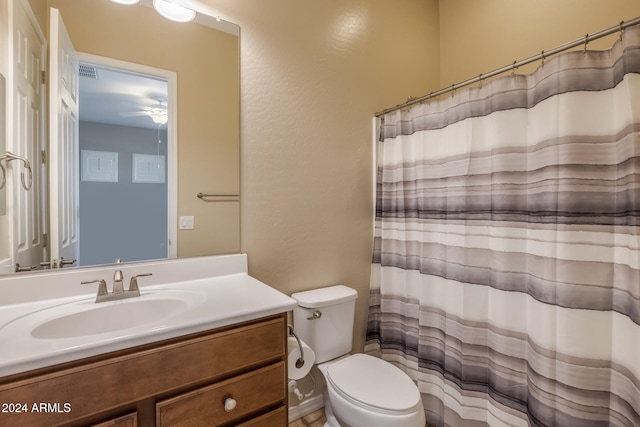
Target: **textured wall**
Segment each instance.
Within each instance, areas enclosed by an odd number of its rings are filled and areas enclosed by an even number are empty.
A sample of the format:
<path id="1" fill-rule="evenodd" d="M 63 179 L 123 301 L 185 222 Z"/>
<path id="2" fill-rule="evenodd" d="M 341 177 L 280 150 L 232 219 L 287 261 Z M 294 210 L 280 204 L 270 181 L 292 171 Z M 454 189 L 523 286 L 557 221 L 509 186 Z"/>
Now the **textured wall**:
<path id="1" fill-rule="evenodd" d="M 286 293 L 342 282 L 360 290 L 355 336 L 358 347 L 364 331 L 372 233 L 371 166 L 371 113 L 404 101 L 409 96 L 418 96 L 534 54 L 640 14 L 640 3 L 635 0 L 569 0 L 564 2 L 512 0 L 368 1 L 328 1 L 320 2 L 277 0 L 266 2 L 258 0 L 202 0 L 215 12 L 241 25 L 242 250 L 249 254 L 250 273 Z"/>
<path id="2" fill-rule="evenodd" d="M 436 0 L 328 0 L 319 2 L 292 0 L 202 0 L 215 11 L 241 26 L 241 218 L 242 250 L 248 254 L 251 275 L 287 293 L 341 283 L 359 290 L 355 339 L 356 347 L 362 346 L 367 309 L 372 236 L 372 117 L 376 111 L 404 101 L 406 97 L 437 89 L 438 81 L 438 5 Z"/>

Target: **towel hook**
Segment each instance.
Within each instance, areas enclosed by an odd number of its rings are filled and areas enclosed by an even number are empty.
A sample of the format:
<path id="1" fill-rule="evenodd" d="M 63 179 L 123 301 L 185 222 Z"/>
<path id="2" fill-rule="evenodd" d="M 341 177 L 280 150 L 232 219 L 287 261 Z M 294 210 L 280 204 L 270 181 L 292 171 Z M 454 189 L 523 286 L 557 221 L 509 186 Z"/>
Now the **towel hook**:
<path id="1" fill-rule="evenodd" d="M 23 170 L 21 173 L 21 180 L 23 188 L 27 191 L 31 189 L 33 182 L 33 175 L 30 163 L 25 157 L 18 156 L 10 152 L 6 152 L 4 156 L 0 157 L 0 162 L 4 160 L 8 169 L 8 163 L 14 160 L 18 160 L 22 161 L 24 170 L 28 171 L 28 185 L 25 179 L 25 173 Z M 0 184 L 0 189 L 3 188 L 6 182 L 6 170 L 0 163 L 0 167 L 2 167 L 3 181 L 1 186 Z"/>

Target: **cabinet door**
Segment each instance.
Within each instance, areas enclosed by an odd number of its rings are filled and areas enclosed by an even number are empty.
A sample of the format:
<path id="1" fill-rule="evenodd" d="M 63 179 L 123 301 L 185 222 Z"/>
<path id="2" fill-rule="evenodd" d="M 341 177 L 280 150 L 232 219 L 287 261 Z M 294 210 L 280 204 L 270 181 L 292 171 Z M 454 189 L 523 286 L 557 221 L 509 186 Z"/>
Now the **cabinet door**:
<path id="1" fill-rule="evenodd" d="M 134 414 L 129 414 L 115 419 L 92 425 L 91 427 L 137 427 L 137 413 L 132 413 Z"/>
<path id="2" fill-rule="evenodd" d="M 209 386 L 160 402 L 156 404 L 156 422 L 159 427 L 170 427 L 187 426 L 191 427 L 206 426 L 213 426 L 244 419 L 263 410 L 285 404 L 285 369 L 284 362 L 280 362 L 261 369 Z"/>

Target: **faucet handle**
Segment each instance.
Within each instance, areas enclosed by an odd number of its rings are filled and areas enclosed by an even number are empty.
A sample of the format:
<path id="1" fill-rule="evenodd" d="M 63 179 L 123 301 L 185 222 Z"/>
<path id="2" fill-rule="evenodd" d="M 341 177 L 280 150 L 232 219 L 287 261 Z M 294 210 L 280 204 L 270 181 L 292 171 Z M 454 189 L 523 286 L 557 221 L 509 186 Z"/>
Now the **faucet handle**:
<path id="1" fill-rule="evenodd" d="M 59 261 L 59 267 L 62 268 L 66 265 L 73 265 L 76 261 L 76 259 L 72 259 L 66 260 L 61 257 Z"/>
<path id="2" fill-rule="evenodd" d="M 137 278 L 140 277 L 150 276 L 153 274 L 151 273 L 147 273 L 143 274 L 139 274 L 132 277 L 131 277 L 128 291 L 130 292 L 134 292 L 138 291 L 139 293 L 139 286 L 138 288 Z"/>
<path id="3" fill-rule="evenodd" d="M 96 279 L 98 280 L 86 281 L 82 281 L 81 284 L 84 284 L 99 283 L 99 286 L 97 296 L 104 296 L 108 295 L 107 284 L 106 286 L 106 281 L 102 279 Z"/>

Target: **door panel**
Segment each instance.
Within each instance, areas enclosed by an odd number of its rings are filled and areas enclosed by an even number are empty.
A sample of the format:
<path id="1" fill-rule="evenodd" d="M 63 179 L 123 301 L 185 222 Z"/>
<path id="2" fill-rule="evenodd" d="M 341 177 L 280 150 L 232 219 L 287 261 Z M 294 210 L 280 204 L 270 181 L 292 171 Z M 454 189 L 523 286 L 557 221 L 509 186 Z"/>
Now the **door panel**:
<path id="1" fill-rule="evenodd" d="M 51 8 L 50 85 L 50 195 L 49 211 L 51 228 L 51 260 L 58 260 L 62 258 L 66 260 L 79 259 L 78 187 L 78 142 L 79 116 L 78 93 L 78 57 L 58 10 Z"/>
<path id="2" fill-rule="evenodd" d="M 44 254 L 43 236 L 44 212 L 44 191 L 43 187 L 40 154 L 44 147 L 44 102 L 42 76 L 43 65 L 46 57 L 46 45 L 44 37 L 28 5 L 21 1 L 14 1 L 10 3 L 10 38 L 12 65 L 10 69 L 9 87 L 12 92 L 10 100 L 8 127 L 10 136 L 7 145 L 8 150 L 28 160 L 32 167 L 33 179 L 32 187 L 27 191 L 21 184 L 21 173 L 28 174 L 19 161 L 12 162 L 9 170 L 10 176 L 7 183 L 8 191 L 12 194 L 10 212 L 11 251 L 14 262 L 22 266 L 37 266 Z"/>

